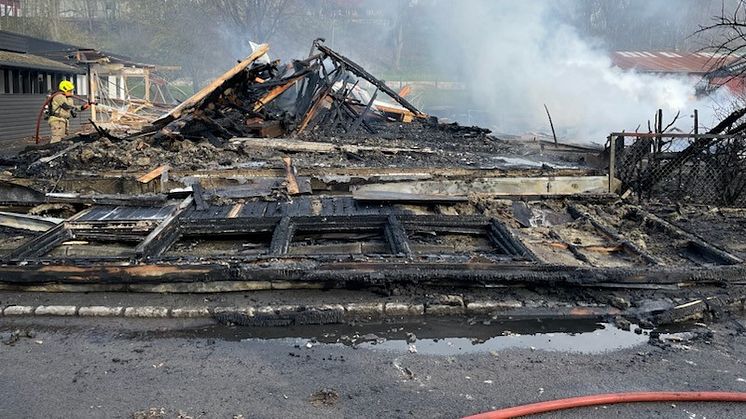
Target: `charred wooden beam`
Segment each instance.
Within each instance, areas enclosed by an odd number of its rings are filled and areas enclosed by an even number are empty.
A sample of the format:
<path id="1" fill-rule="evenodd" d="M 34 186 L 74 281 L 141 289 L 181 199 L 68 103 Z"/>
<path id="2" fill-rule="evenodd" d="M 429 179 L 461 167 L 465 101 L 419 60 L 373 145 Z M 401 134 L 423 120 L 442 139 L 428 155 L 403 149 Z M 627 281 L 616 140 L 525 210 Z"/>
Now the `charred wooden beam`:
<path id="1" fill-rule="evenodd" d="M 488 231 L 488 236 L 491 242 L 508 255 L 532 260 L 536 259 L 532 252 L 504 225 L 495 219 L 492 219 L 489 224 Z"/>
<path id="2" fill-rule="evenodd" d="M 334 75 L 331 80 L 327 80 L 325 85 L 321 87 L 307 112 L 303 116 L 300 124 L 296 132 L 301 133 L 307 128 L 314 118 L 326 99 L 332 91 L 334 84 L 340 80 L 344 74 L 344 68 L 340 67 L 334 71 Z"/>
<path id="3" fill-rule="evenodd" d="M 380 89 L 376 88 L 369 102 L 364 109 L 360 114 L 356 120 L 349 126 L 348 132 L 356 132 L 364 121 L 364 119 L 370 110 L 377 97 L 379 90 Z"/>
<path id="4" fill-rule="evenodd" d="M 202 187 L 199 180 L 191 185 L 192 189 L 193 196 L 197 211 L 206 211 L 209 207 L 205 201 Z"/>
<path id="5" fill-rule="evenodd" d="M 344 64 L 348 70 L 372 84 L 385 93 L 404 107 L 418 116 L 425 116 L 417 108 L 390 88 L 383 82 L 379 80 L 369 73 L 361 66 L 344 56 L 336 52 L 330 48 L 322 44 L 318 40 L 314 42 L 314 44 L 318 50 L 334 60 Z"/>
<path id="6" fill-rule="evenodd" d="M 393 214 L 389 215 L 387 223 L 384 228 L 384 234 L 391 253 L 396 254 L 401 254 L 409 256 L 412 252 L 405 228 L 402 225 L 398 218 Z"/>
<path id="7" fill-rule="evenodd" d="M 0 226 L 20 230 L 43 232 L 53 228 L 65 220 L 63 219 L 45 217 L 7 212 L 0 212 Z"/>
<path id="8" fill-rule="evenodd" d="M 640 208 L 633 208 L 632 211 L 637 212 L 642 215 L 645 221 L 653 224 L 665 231 L 673 237 L 679 237 L 689 241 L 691 245 L 701 252 L 707 255 L 711 258 L 727 265 L 733 265 L 742 264 L 744 260 L 716 247 L 697 236 L 682 229 L 664 220 L 659 217 Z"/>
<path id="9" fill-rule="evenodd" d="M 94 263 L 71 265 L 57 262 L 33 263 L 24 266 L 0 265 L 0 284 L 41 284 L 52 283 L 75 284 L 162 284 L 196 283 L 207 281 L 269 281 L 274 280 L 331 283 L 338 287 L 378 286 L 399 283 L 438 285 L 501 285 L 522 284 L 556 286 L 614 288 L 636 288 L 666 285 L 678 287 L 696 285 L 721 285 L 741 281 L 746 274 L 744 266 L 727 266 L 700 268 L 597 268 L 497 262 L 493 263 L 479 262 L 455 263 L 419 262 L 404 258 L 393 258 L 370 262 L 342 262 L 335 258 L 327 263 L 316 263 L 307 256 L 293 257 L 284 256 L 280 261 L 276 255 L 271 255 L 260 263 L 232 262 L 228 259 L 206 263 L 203 259 L 187 262 L 180 258 L 173 264 L 126 265 L 103 261 Z"/>
<path id="10" fill-rule="evenodd" d="M 114 264 L 102 262 L 96 265 L 81 265 L 47 264 L 32 266 L 0 266 L 0 282 L 21 284 L 46 283 L 89 284 L 137 284 L 160 283 L 188 283 L 204 281 L 222 281 L 238 279 L 228 266 L 217 264 L 187 265 L 189 264 L 173 265 L 168 264 L 130 265 Z"/>
<path id="11" fill-rule="evenodd" d="M 628 252 L 644 259 L 648 264 L 655 265 L 662 265 L 663 263 L 659 259 L 638 247 L 638 246 L 625 238 L 618 232 L 602 223 L 586 211 L 575 205 L 568 205 L 568 211 L 573 218 L 578 219 L 586 219 L 592 226 L 605 235 L 618 243 Z"/>
<path id="12" fill-rule="evenodd" d="M 136 257 L 149 259 L 160 256 L 177 240 L 179 236 L 178 219 L 181 215 L 193 202 L 194 198 L 190 196 L 185 199 L 179 206 L 174 209 L 173 213 L 166 218 L 136 247 L 135 252 Z"/>
<path id="13" fill-rule="evenodd" d="M 281 219 L 274 230 L 270 247 L 270 254 L 275 255 L 280 255 L 287 254 L 289 250 L 291 242 L 292 242 L 296 226 L 291 222 L 291 218 L 286 216 Z"/>
<path id="14" fill-rule="evenodd" d="M 74 238 L 74 233 L 69 227 L 70 225 L 90 212 L 90 209 L 86 209 L 72 216 L 65 221 L 50 229 L 41 235 L 34 238 L 28 241 L 8 254 L 4 259 L 6 261 L 20 261 L 27 258 L 39 257 L 48 253 L 64 241 L 69 239 Z"/>
<path id="15" fill-rule="evenodd" d="M 292 87 L 306 76 L 306 74 L 301 74 L 303 75 L 296 76 L 292 78 L 283 84 L 274 88 L 267 93 L 258 100 L 253 107 L 253 111 L 257 112 L 265 106 L 281 95 L 286 91 Z"/>
<path id="16" fill-rule="evenodd" d="M 27 258 L 38 257 L 45 255 L 65 241 L 74 237 L 72 232 L 64 222 L 48 230 L 43 234 L 28 241 L 11 252 L 5 259 L 9 261 L 20 261 Z"/>

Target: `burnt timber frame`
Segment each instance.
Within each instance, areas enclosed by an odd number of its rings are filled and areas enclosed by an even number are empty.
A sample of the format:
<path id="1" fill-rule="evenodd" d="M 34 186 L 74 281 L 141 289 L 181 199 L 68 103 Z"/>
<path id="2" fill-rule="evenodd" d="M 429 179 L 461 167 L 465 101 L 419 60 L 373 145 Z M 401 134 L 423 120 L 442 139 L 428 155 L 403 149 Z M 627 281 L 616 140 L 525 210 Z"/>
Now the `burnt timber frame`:
<path id="1" fill-rule="evenodd" d="M 159 219 L 94 221 L 85 217 L 92 209 L 85 210 L 39 236 L 35 237 L 6 256 L 0 266 L 0 284 L 32 285 L 39 284 L 104 284 L 121 285 L 241 281 L 309 283 L 328 288 L 345 287 L 388 286 L 395 283 L 417 283 L 466 286 L 512 285 L 581 286 L 614 288 L 677 287 L 692 285 L 745 285 L 746 267 L 742 264 L 688 268 L 670 268 L 653 264 L 637 268 L 604 268 L 563 266 L 541 263 L 507 226 L 497 220 L 482 216 L 415 215 L 397 212 L 344 215 L 323 215 L 239 216 L 244 206 L 228 208 L 229 217 L 221 217 L 217 211 L 195 211 L 193 198 L 189 197 L 178 205 L 167 207 Z M 289 252 L 298 233 L 353 233 L 378 234 L 387 251 L 374 254 L 329 253 L 293 254 Z M 254 255 L 229 254 L 217 256 L 173 255 L 167 251 L 182 238 L 239 236 L 254 233 L 270 237 L 266 252 Z M 494 252 L 417 252 L 411 234 L 463 234 L 485 238 L 494 248 Z M 47 253 L 69 239 L 105 239 L 138 243 L 131 251 L 117 257 L 56 257 Z M 575 208 L 575 217 L 590 217 L 580 208 Z M 606 231 L 613 239 L 619 238 L 616 232 Z"/>

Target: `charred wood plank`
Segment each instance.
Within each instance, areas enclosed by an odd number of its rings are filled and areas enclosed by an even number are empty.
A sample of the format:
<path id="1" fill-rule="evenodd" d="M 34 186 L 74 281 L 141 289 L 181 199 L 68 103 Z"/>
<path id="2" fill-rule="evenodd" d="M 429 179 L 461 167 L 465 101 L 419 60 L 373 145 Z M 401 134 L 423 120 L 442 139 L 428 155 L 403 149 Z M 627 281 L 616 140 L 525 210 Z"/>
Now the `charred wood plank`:
<path id="1" fill-rule="evenodd" d="M 295 227 L 291 220 L 291 218 L 286 216 L 282 218 L 275 228 L 273 234 L 270 246 L 270 254 L 275 255 L 280 255 L 287 254 L 294 235 Z"/>
<path id="2" fill-rule="evenodd" d="M 44 232 L 56 226 L 64 221 L 64 219 L 53 218 L 7 212 L 0 212 L 0 226 L 19 230 L 23 230 L 39 232 Z"/>
<path id="3" fill-rule="evenodd" d="M 294 166 L 290 157 L 284 157 L 283 162 L 285 167 L 286 177 L 286 184 L 287 191 L 289 195 L 297 195 L 301 193 L 300 189 L 296 175 L 296 170 Z"/>
<path id="4" fill-rule="evenodd" d="M 167 202 L 168 198 L 165 194 L 145 195 L 125 195 L 121 194 L 109 195 L 83 195 L 75 193 L 47 193 L 45 201 L 51 203 L 91 204 L 121 206 L 159 206 L 163 205 Z"/>
<path id="5" fill-rule="evenodd" d="M 396 254 L 411 255 L 412 253 L 406 231 L 400 221 L 395 215 L 391 214 L 388 218 L 387 223 L 384 228 L 384 234 L 391 253 Z"/>
<path id="6" fill-rule="evenodd" d="M 644 259 L 648 264 L 655 265 L 663 265 L 662 261 L 654 256 L 643 250 L 633 243 L 625 238 L 618 232 L 602 223 L 586 211 L 575 205 L 568 205 L 568 211 L 573 218 L 578 219 L 586 219 L 592 226 L 605 235 L 618 243 L 628 252 L 636 255 Z"/>
<path id="7" fill-rule="evenodd" d="M 508 255 L 532 260 L 536 259 L 532 252 L 504 225 L 493 218 L 488 225 L 488 236 L 491 242 L 506 253 Z"/>
<path id="8" fill-rule="evenodd" d="M 210 207 L 205 201 L 202 187 L 200 182 L 196 182 L 191 185 L 194 199 L 196 206 L 197 211 L 205 211 Z"/>
<path id="9" fill-rule="evenodd" d="M 141 258 L 151 258 L 161 256 L 179 237 L 178 220 L 181 215 L 193 202 L 194 198 L 190 196 L 185 199 L 179 206 L 175 208 L 172 214 L 166 218 L 136 247 L 135 252 L 136 257 Z"/>
<path id="10" fill-rule="evenodd" d="M 72 232 L 64 222 L 48 230 L 43 234 L 26 242 L 11 252 L 5 259 L 9 261 L 20 261 L 27 258 L 38 257 L 45 255 L 65 241 L 75 237 Z"/>
<path id="11" fill-rule="evenodd" d="M 64 241 L 69 239 L 74 238 L 74 232 L 69 228 L 70 224 L 87 215 L 92 210 L 89 208 L 78 213 L 69 218 L 65 221 L 50 229 L 41 235 L 33 238 L 11 252 L 3 260 L 18 261 L 27 258 L 43 256 L 52 250 Z"/>
<path id="12" fill-rule="evenodd" d="M 365 116 L 367 115 L 371 108 L 379 92 L 378 87 L 376 89 L 371 97 L 371 99 L 355 121 L 352 124 L 349 128 L 347 132 L 356 132 L 364 121 Z"/>

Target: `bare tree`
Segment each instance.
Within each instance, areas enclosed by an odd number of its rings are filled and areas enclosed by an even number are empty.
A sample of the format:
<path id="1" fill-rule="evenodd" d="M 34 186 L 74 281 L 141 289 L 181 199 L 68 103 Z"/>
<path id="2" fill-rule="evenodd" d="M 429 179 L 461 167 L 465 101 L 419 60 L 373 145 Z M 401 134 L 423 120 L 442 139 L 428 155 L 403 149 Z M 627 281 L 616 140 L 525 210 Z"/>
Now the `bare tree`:
<path id="1" fill-rule="evenodd" d="M 730 70 L 730 76 L 742 76 L 746 71 L 746 61 L 742 58 L 733 63 L 733 57 L 742 57 L 746 55 L 746 0 L 733 0 L 728 3 L 734 3 L 731 8 L 727 8 L 725 0 L 722 4 L 720 14 L 712 19 L 712 23 L 705 25 L 701 25 L 694 35 L 705 37 L 708 45 L 705 49 L 710 50 L 713 54 L 712 66 L 713 70 L 728 66 Z"/>
<path id="2" fill-rule="evenodd" d="M 271 40 L 276 33 L 283 18 L 289 15 L 290 9 L 293 4 L 290 0 L 215 0 L 204 3 L 212 5 L 215 11 L 229 23 L 251 34 L 252 38 L 260 42 L 267 42 Z"/>

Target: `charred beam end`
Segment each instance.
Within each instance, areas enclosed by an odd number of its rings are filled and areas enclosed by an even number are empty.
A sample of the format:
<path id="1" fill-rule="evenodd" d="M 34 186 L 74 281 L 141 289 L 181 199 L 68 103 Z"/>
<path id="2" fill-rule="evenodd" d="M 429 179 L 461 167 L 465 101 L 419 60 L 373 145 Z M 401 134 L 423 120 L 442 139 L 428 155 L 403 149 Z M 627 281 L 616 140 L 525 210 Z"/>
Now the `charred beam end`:
<path id="1" fill-rule="evenodd" d="M 138 258 L 152 258 L 160 256 L 177 240 L 180 235 L 178 220 L 181 215 L 193 202 L 194 198 L 191 196 L 185 199 L 174 211 L 174 212 L 160 223 L 135 249 L 135 256 Z"/>
<path id="2" fill-rule="evenodd" d="M 532 252 L 509 231 L 506 226 L 493 218 L 488 225 L 488 237 L 493 244 L 504 253 L 510 256 L 522 258 L 530 260 L 536 260 L 536 259 Z"/>
<path id="3" fill-rule="evenodd" d="M 282 255 L 288 253 L 294 234 L 296 226 L 291 222 L 291 218 L 286 216 L 281 219 L 275 228 L 270 245 L 270 254 L 275 255 Z"/>
<path id="4" fill-rule="evenodd" d="M 409 256 L 412 252 L 410 246 L 406 231 L 397 217 L 393 214 L 388 217 L 387 223 L 384 228 L 384 234 L 391 253 L 396 254 L 401 254 Z"/>
<path id="5" fill-rule="evenodd" d="M 192 185 L 192 189 L 194 200 L 196 207 L 197 211 L 205 211 L 210 207 L 206 203 L 204 197 L 202 188 L 200 182 L 196 182 Z"/>

